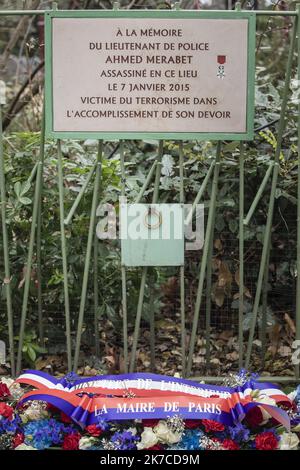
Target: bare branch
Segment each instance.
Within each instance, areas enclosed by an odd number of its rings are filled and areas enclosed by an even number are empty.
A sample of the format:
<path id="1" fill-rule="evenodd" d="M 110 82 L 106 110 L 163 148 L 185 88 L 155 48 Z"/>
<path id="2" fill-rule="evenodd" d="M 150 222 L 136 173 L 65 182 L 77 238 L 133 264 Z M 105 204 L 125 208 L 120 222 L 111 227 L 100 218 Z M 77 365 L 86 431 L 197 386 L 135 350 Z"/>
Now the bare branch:
<path id="1" fill-rule="evenodd" d="M 21 109 L 31 101 L 31 98 L 35 95 L 34 91 L 36 88 L 36 82 L 32 87 L 32 89 L 27 92 L 22 99 L 22 96 L 29 85 L 32 84 L 32 81 L 39 71 L 43 69 L 44 65 L 44 62 L 41 62 L 32 72 L 25 82 L 20 88 L 18 92 L 10 104 L 9 108 L 4 117 L 3 122 L 3 129 L 5 130 L 16 116 Z M 42 83 L 42 78 L 37 84 L 39 89 Z"/>
<path id="2" fill-rule="evenodd" d="M 1 57 L 0 58 L 0 68 L 3 72 L 5 70 L 8 60 L 13 49 L 22 35 L 26 32 L 27 27 L 30 20 L 30 17 L 23 16 L 20 20 L 3 53 Z M 40 4 L 40 0 L 34 0 L 31 5 L 32 9 L 36 9 L 38 8 Z"/>

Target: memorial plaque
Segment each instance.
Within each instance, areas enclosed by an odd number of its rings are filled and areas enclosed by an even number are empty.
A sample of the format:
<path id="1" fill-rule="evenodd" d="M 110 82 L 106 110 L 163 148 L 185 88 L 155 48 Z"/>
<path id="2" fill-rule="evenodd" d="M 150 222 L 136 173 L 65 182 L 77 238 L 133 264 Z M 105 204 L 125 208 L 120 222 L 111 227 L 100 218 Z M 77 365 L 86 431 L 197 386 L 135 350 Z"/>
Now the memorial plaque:
<path id="1" fill-rule="evenodd" d="M 64 138 L 121 138 L 228 139 L 251 139 L 253 135 L 255 18 L 251 12 L 197 12 L 193 11 L 145 12 L 116 11 L 94 12 L 64 12 L 54 11 L 47 14 L 46 29 L 47 33 L 46 48 L 46 126 L 48 135 Z"/>

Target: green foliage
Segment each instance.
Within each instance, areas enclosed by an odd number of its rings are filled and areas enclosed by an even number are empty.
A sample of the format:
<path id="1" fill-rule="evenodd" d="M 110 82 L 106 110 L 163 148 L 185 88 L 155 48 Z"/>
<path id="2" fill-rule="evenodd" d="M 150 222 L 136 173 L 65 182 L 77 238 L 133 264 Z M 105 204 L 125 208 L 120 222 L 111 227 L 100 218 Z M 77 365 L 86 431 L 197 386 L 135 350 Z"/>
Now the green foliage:
<path id="1" fill-rule="evenodd" d="M 24 336 L 24 341 L 22 350 L 23 354 L 23 357 L 26 365 L 30 367 L 34 366 L 35 362 L 41 354 L 45 353 L 46 349 L 42 347 L 38 344 L 38 340 L 37 335 L 34 331 L 28 331 Z M 15 339 L 17 340 L 20 338 L 16 337 Z"/>
<path id="2" fill-rule="evenodd" d="M 270 266 L 268 319 L 274 320 L 274 313 L 288 310 L 294 316 L 294 304 L 290 292 L 295 286 L 297 173 L 297 157 L 296 148 L 299 90 L 292 79 L 286 126 L 280 159 L 280 171 L 274 213 Z M 7 208 L 7 223 L 9 232 L 15 331 L 18 331 L 24 284 L 35 184 L 35 166 L 38 158 L 40 133 L 25 132 L 7 133 L 4 146 L 8 201 Z M 222 149 L 222 159 L 214 239 L 212 313 L 217 317 L 223 313 L 236 319 L 238 292 L 238 228 L 239 206 L 239 145 L 235 142 L 224 142 Z M 42 209 L 42 299 L 48 345 L 64 337 L 64 301 L 57 178 L 57 152 L 55 143 L 49 140 L 46 144 Z M 267 30 L 266 19 L 259 19 L 258 40 L 255 126 L 260 127 L 279 120 L 288 46 L 286 20 L 272 20 Z M 98 275 L 99 299 L 98 318 L 108 320 L 119 335 L 121 329 L 121 300 L 120 247 L 117 239 L 98 242 Z M 65 227 L 68 247 L 68 282 L 71 302 L 72 334 L 76 329 L 93 187 L 91 181 L 70 225 Z M 269 201 L 270 185 L 269 181 L 253 217 L 245 230 L 245 330 L 252 310 Z M 255 140 L 246 145 L 245 178 L 245 214 L 248 211 L 274 154 L 277 143 L 277 122 L 255 134 Z M 67 214 L 96 160 L 97 143 L 91 139 L 84 142 L 64 142 L 63 147 L 65 213 Z M 129 201 L 134 202 L 157 154 L 157 141 L 146 140 L 142 142 L 127 142 L 125 148 L 127 181 L 125 191 Z M 215 155 L 215 143 L 190 141 L 184 143 L 185 195 L 186 202 L 192 203 Z M 177 276 L 176 269 L 149 269 L 142 319 L 147 322 L 153 305 L 157 317 L 163 316 L 168 300 L 163 288 L 170 276 Z M 116 143 L 106 145 L 98 203 L 111 203 L 117 206 L 121 188 L 119 152 L 111 153 Z M 166 174 L 161 177 L 159 202 L 179 202 L 178 143 L 166 141 L 164 149 L 168 164 L 172 166 L 171 175 Z M 35 330 L 37 322 L 37 260 L 34 256 L 31 277 L 27 331 L 24 353 L 31 362 L 43 351 L 36 349 L 37 341 Z M 186 314 L 192 316 L 201 252 L 187 253 L 186 276 L 190 298 Z M 128 307 L 130 324 L 134 323 L 140 283 L 140 270 L 128 270 Z M 90 330 L 94 313 L 93 280 L 93 268 L 91 265 L 85 321 L 86 331 Z M 1 308 L 1 336 L 7 332 L 5 310 Z M 203 200 L 207 212 L 210 202 L 211 187 L 209 184 Z M 149 187 L 145 194 L 145 201 L 151 201 L 153 188 Z M 0 256 L 0 281 L 4 280 L 4 266 Z M 4 306 L 5 290 L 1 289 L 1 305 Z M 173 304 L 176 304 L 177 289 L 173 295 Z M 0 253 L 2 253 L 2 240 L 0 236 Z"/>

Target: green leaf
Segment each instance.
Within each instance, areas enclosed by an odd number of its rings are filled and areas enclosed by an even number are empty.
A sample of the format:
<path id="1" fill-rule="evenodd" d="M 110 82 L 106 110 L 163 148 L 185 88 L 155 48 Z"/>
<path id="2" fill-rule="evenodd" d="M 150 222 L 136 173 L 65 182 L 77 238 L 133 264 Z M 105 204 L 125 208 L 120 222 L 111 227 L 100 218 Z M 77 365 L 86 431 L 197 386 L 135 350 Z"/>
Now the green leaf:
<path id="1" fill-rule="evenodd" d="M 20 195 L 23 196 L 30 190 L 31 186 L 31 184 L 29 180 L 27 180 L 22 186 L 21 188 Z"/>
<path id="2" fill-rule="evenodd" d="M 229 222 L 229 228 L 232 233 L 235 233 L 237 231 L 238 227 L 238 223 L 237 219 L 231 219 Z"/>
<path id="3" fill-rule="evenodd" d="M 29 205 L 33 202 L 32 201 L 30 198 L 26 197 L 20 197 L 19 200 L 21 204 L 25 205 Z"/>
<path id="4" fill-rule="evenodd" d="M 29 358 L 33 363 L 36 359 L 36 353 L 33 347 L 32 346 L 28 346 L 28 347 L 27 353 Z"/>
<path id="5" fill-rule="evenodd" d="M 41 354 L 45 354 L 47 351 L 46 349 L 36 344 L 32 345 L 32 347 L 35 351 L 36 352 Z"/>
<path id="6" fill-rule="evenodd" d="M 19 198 L 21 190 L 21 184 L 19 181 L 15 183 L 14 187 L 14 191 L 18 198 Z"/>

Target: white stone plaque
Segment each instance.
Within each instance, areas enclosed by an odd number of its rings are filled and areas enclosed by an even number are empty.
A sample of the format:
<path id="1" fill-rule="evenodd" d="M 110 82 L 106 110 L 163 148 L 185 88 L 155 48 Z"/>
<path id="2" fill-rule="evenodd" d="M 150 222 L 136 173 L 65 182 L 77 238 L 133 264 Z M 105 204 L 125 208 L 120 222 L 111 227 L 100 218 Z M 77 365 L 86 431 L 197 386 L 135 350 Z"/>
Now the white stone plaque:
<path id="1" fill-rule="evenodd" d="M 245 135 L 250 133 L 248 113 L 252 116 L 249 89 L 253 86 L 249 82 L 249 22 L 247 18 L 228 19 L 196 18 L 85 18 L 53 17 L 52 21 L 51 82 L 51 132 L 79 134 L 98 133 L 128 133 L 132 137 L 136 134 L 188 134 L 196 136 L 215 134 L 227 136 L 234 134 Z"/>

